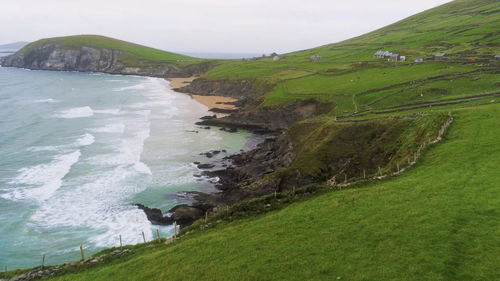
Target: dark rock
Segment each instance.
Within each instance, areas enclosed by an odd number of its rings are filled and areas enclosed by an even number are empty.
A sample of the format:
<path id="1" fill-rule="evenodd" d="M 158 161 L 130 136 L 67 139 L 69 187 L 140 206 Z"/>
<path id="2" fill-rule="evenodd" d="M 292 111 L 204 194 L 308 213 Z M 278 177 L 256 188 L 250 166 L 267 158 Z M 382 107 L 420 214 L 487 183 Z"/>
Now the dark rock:
<path id="1" fill-rule="evenodd" d="M 193 163 L 193 164 L 198 165 L 202 162 L 196 161 L 194 162 Z"/>
<path id="2" fill-rule="evenodd" d="M 144 211 L 148 219 L 152 224 L 157 225 L 163 225 L 170 224 L 170 222 L 167 217 L 164 217 L 160 209 L 154 208 L 150 208 L 141 204 L 133 204 L 136 206 L 140 209 Z"/>
<path id="3" fill-rule="evenodd" d="M 170 210 L 169 213 L 172 213 L 170 220 L 173 222 L 178 222 L 176 223 L 182 227 L 180 228 L 187 226 L 191 224 L 198 219 L 201 218 L 204 213 L 203 211 L 198 208 L 186 205 L 178 205 Z"/>
<path id="4" fill-rule="evenodd" d="M 208 110 L 215 113 L 230 114 L 238 111 L 238 109 L 230 109 L 216 108 L 212 108 Z"/>
<path id="5" fill-rule="evenodd" d="M 200 169 L 210 169 L 216 166 L 212 164 L 200 164 L 196 166 Z"/>
<path id="6" fill-rule="evenodd" d="M 199 119 L 204 120 L 208 120 L 215 119 L 218 117 L 215 115 L 211 115 L 213 116 L 208 115 L 206 116 L 204 116 Z"/>

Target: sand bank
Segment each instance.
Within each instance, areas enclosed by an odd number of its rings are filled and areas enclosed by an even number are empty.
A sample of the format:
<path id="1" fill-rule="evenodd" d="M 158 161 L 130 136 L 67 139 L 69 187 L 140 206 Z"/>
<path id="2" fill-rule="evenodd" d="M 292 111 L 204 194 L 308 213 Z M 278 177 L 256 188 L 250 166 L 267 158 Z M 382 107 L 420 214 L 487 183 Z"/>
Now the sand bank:
<path id="1" fill-rule="evenodd" d="M 228 97 L 220 96 L 206 96 L 190 94 L 188 93 L 190 96 L 198 102 L 206 106 L 210 109 L 216 108 L 219 109 L 237 109 L 236 105 L 230 104 L 226 104 L 237 101 L 237 99 Z M 170 81 L 170 84 L 173 89 L 183 87 L 189 85 L 192 81 L 199 77 L 193 76 L 192 77 L 182 78 L 167 78 L 168 81 Z"/>

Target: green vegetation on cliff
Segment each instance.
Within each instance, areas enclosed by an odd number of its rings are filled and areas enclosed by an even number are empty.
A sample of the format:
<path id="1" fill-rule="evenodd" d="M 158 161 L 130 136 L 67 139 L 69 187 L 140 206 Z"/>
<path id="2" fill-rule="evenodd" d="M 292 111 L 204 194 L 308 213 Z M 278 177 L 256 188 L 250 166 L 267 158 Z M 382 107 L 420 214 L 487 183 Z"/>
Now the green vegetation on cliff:
<path id="1" fill-rule="evenodd" d="M 123 52 L 120 57 L 120 60 L 128 66 L 140 66 L 165 62 L 182 66 L 183 65 L 204 61 L 204 60 L 183 55 L 169 52 L 132 43 L 116 39 L 98 35 L 77 35 L 73 36 L 58 37 L 42 39 L 29 44 L 19 51 L 21 53 L 27 53 L 30 51 L 47 43 L 57 43 L 61 48 L 70 49 L 78 49 L 83 46 L 116 50 Z"/>

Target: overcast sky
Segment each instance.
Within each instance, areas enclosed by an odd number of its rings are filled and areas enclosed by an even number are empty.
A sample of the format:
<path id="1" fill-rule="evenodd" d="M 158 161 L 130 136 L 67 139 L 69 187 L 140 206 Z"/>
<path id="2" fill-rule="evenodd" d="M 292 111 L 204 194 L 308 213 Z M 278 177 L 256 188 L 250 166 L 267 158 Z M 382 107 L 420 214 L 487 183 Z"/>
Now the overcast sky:
<path id="1" fill-rule="evenodd" d="M 260 0 L 133 0 L 1 0 L 0 5 L 0 44 L 9 43 L 16 41 L 33 41 L 41 38 L 79 34 L 100 34 L 171 51 L 200 52 L 267 53 L 275 51 L 281 53 L 309 48 L 339 41 L 371 31 L 424 10 L 449 2 L 449 0 L 384 0 L 380 1 L 366 0 Z"/>

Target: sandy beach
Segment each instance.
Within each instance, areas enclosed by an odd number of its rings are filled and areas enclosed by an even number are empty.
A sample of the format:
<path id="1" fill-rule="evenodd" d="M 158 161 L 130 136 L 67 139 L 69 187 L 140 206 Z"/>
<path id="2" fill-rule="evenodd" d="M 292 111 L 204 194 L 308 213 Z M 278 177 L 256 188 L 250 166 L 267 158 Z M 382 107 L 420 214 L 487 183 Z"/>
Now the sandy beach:
<path id="1" fill-rule="evenodd" d="M 216 108 L 219 109 L 229 109 L 227 110 L 237 109 L 236 105 L 230 104 L 226 104 L 237 101 L 237 99 L 228 97 L 220 96 L 206 96 L 190 94 L 188 93 L 190 96 L 198 102 L 206 106 L 210 109 Z M 195 76 L 184 78 L 167 78 L 170 84 L 173 89 L 183 87 L 188 85 L 194 80 L 199 77 Z"/>

